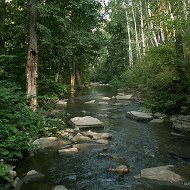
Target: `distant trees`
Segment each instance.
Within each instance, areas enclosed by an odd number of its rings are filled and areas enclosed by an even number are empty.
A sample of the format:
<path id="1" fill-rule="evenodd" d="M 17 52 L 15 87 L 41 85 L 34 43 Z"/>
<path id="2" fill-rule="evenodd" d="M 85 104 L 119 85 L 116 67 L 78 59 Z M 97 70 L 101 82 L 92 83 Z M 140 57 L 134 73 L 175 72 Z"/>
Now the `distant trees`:
<path id="1" fill-rule="evenodd" d="M 187 20 L 189 16 L 189 1 L 187 0 L 174 1 L 166 0 L 153 1 L 149 0 L 111 0 L 108 6 L 110 9 L 109 19 L 107 24 L 106 31 L 108 33 L 107 58 L 103 61 L 107 66 L 108 74 L 110 79 L 122 72 L 124 68 L 131 68 L 133 64 L 137 62 L 141 58 L 146 55 L 150 48 L 155 47 L 155 48 L 165 43 L 173 43 L 177 40 L 176 32 L 180 30 L 183 38 L 184 34 L 183 31 L 187 29 Z"/>
<path id="2" fill-rule="evenodd" d="M 38 90 L 40 97 L 45 95 L 52 98 L 56 98 L 70 88 L 73 89 L 80 88 L 82 89 L 89 77 L 89 69 L 96 61 L 103 43 L 103 37 L 100 26 L 104 25 L 103 10 L 103 3 L 93 0 L 81 0 L 77 1 L 71 0 L 62 1 L 54 0 L 50 1 L 46 0 L 33 1 L 27 2 L 23 0 L 17 1 L 9 1 L 1 0 L 0 7 L 0 28 L 1 26 L 0 35 L 0 77 L 9 80 L 18 82 L 24 90 L 26 88 L 28 98 L 34 101 L 29 104 L 35 104 L 32 109 L 37 106 L 37 101 L 33 99 L 37 94 L 37 77 L 38 79 Z M 34 14 L 34 6 L 36 8 L 37 20 Z M 26 69 L 27 85 L 25 85 L 25 71 Z M 30 21 L 30 30 L 28 30 L 28 24 Z M 37 46 L 37 32 L 38 34 L 38 49 Z M 28 56 L 26 56 L 27 49 L 28 47 Z M 77 81 L 74 83 L 74 78 Z M 37 63 L 39 59 L 40 64 Z"/>

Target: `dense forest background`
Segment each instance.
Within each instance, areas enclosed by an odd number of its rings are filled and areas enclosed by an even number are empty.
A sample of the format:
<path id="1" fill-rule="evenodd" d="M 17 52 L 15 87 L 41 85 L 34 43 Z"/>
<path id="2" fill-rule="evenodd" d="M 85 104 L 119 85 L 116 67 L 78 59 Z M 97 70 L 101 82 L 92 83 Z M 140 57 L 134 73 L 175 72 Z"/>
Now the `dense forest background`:
<path id="1" fill-rule="evenodd" d="M 111 0 L 108 2 L 92 0 L 67 0 L 63 1 L 53 0 L 40 0 L 36 1 L 14 0 L 0 0 L 0 112 L 0 126 L 1 130 L 0 137 L 0 158 L 8 161 L 12 159 L 22 158 L 26 153 L 32 149 L 32 140 L 45 134 L 44 126 L 49 125 L 48 120 L 43 117 L 41 106 L 48 101 L 55 101 L 70 91 L 81 89 L 88 85 L 90 81 L 97 81 L 106 83 L 110 83 L 118 87 L 131 88 L 143 92 L 147 100 L 146 104 L 153 112 L 160 111 L 171 114 L 180 112 L 182 107 L 188 105 L 190 81 L 190 69 L 189 65 L 190 55 L 190 23 L 188 22 L 190 15 L 189 10 L 190 0 L 158 0 L 154 1 L 148 0 Z M 37 11 L 36 28 L 38 53 L 37 83 L 36 87 L 38 92 L 37 96 L 39 107 L 35 113 L 29 108 L 26 96 L 26 67 L 30 33 L 29 28 L 29 21 L 32 19 L 29 8 L 32 3 Z M 6 169 L 1 165 L 0 175 L 6 177 Z M 63 128 L 64 124 L 59 126 Z"/>

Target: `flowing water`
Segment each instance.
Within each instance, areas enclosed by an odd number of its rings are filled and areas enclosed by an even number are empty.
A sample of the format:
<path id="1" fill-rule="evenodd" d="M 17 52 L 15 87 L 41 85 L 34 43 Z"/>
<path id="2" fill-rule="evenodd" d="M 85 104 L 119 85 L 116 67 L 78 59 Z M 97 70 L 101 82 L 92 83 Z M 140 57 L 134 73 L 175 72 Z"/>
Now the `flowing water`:
<path id="1" fill-rule="evenodd" d="M 138 175 L 142 169 L 146 168 L 172 164 L 174 166 L 174 171 L 184 177 L 188 185 L 190 185 L 190 162 L 168 154 L 168 152 L 178 152 L 190 155 L 190 140 L 179 137 L 174 137 L 169 134 L 172 130 L 171 126 L 152 127 L 146 124 L 126 118 L 126 112 L 132 110 L 138 110 L 140 105 L 132 101 L 128 106 L 98 105 L 101 97 L 107 96 L 111 97 L 117 93 L 113 88 L 107 87 L 96 87 L 82 92 L 70 99 L 67 107 L 63 108 L 65 112 L 69 113 L 70 117 L 90 115 L 94 117 L 98 117 L 104 123 L 105 127 L 104 131 L 112 133 L 114 137 L 110 140 L 108 153 L 119 158 L 114 160 L 98 157 L 99 150 L 89 151 L 73 154 L 59 155 L 55 152 L 50 150 L 45 153 L 39 153 L 33 158 L 28 158 L 20 163 L 17 168 L 17 171 L 20 177 L 33 169 L 45 174 L 46 178 L 44 180 L 25 184 L 22 188 L 22 190 L 48 190 L 57 185 L 63 185 L 70 190 L 181 190 L 189 188 L 181 184 L 177 186 L 160 182 L 151 181 L 140 179 L 135 179 L 134 176 Z M 122 177 L 118 176 L 118 174 L 108 171 L 109 168 L 114 168 L 122 164 L 129 166 L 129 173 Z M 95 99 L 96 100 L 96 104 L 85 104 L 84 102 Z"/>

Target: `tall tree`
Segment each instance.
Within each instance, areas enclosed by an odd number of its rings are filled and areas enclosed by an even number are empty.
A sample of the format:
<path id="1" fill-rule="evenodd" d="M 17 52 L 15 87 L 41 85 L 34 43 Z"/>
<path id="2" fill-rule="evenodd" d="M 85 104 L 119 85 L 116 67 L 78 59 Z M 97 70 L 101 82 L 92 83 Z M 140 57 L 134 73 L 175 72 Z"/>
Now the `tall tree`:
<path id="1" fill-rule="evenodd" d="M 3 52 L 4 46 L 4 39 L 5 25 L 5 19 L 6 7 L 5 0 L 0 0 L 0 54 L 4 53 Z"/>
<path id="2" fill-rule="evenodd" d="M 37 72 L 38 60 L 37 39 L 37 34 L 36 27 L 37 21 L 36 4 L 36 0 L 30 0 L 30 8 L 29 15 L 30 19 L 29 26 L 29 43 L 27 59 L 26 70 L 26 91 L 27 97 L 29 100 L 29 104 L 32 110 L 35 111 L 36 111 L 38 103 L 37 100 L 37 80 L 38 76 Z"/>

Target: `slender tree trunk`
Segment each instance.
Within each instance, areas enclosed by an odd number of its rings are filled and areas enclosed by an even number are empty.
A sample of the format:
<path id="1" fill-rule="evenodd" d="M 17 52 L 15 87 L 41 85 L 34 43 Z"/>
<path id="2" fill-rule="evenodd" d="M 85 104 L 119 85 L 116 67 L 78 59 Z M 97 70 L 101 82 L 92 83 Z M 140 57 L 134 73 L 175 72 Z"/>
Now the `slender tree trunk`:
<path id="1" fill-rule="evenodd" d="M 186 21 L 188 18 L 188 10 L 187 1 L 186 0 L 182 0 L 183 6 L 183 10 L 185 17 Z"/>
<path id="2" fill-rule="evenodd" d="M 146 51 L 146 44 L 145 40 L 144 27 L 143 13 L 142 6 L 142 0 L 140 0 L 140 13 L 141 27 L 141 35 L 142 41 L 143 55 L 145 55 Z"/>
<path id="3" fill-rule="evenodd" d="M 156 35 L 154 30 L 154 26 L 152 20 L 151 21 L 152 17 L 152 13 L 150 7 L 150 1 L 148 0 L 147 4 L 148 10 L 148 15 L 150 20 L 149 23 L 150 28 L 153 38 L 155 45 L 156 46 L 158 46 L 158 43 Z"/>
<path id="4" fill-rule="evenodd" d="M 160 25 L 160 34 L 161 42 L 165 42 L 165 36 L 163 26 L 163 22 L 161 20 Z"/>
<path id="5" fill-rule="evenodd" d="M 136 13 L 135 8 L 132 1 L 131 0 L 132 10 L 133 18 L 135 33 L 135 40 L 136 44 L 135 42 L 136 46 L 136 54 L 137 58 L 140 58 L 141 56 L 139 44 L 139 41 L 137 28 L 136 17 Z"/>
<path id="6" fill-rule="evenodd" d="M 82 82 L 82 74 L 81 69 L 82 71 L 81 66 L 81 59 L 79 64 L 76 64 L 76 72 L 78 84 L 80 89 L 83 89 L 84 87 L 83 83 Z"/>
<path id="7" fill-rule="evenodd" d="M 130 26 L 128 14 L 128 7 L 126 7 L 126 18 L 127 24 L 128 38 L 128 50 L 129 54 L 128 52 L 129 56 L 129 68 L 132 68 L 133 66 L 133 57 L 132 48 L 131 41 Z"/>
<path id="8" fill-rule="evenodd" d="M 30 14 L 29 33 L 29 44 L 27 60 L 26 69 L 26 94 L 29 101 L 29 104 L 32 110 L 35 111 L 36 111 L 38 103 L 37 102 L 37 80 L 38 76 L 37 72 L 38 60 L 37 39 L 37 35 L 36 26 L 37 21 L 36 4 L 36 0 L 30 0 Z"/>
<path id="9" fill-rule="evenodd" d="M 5 21 L 6 7 L 5 0 L 0 0 L 0 55 L 3 54 L 4 49 L 4 45 L 5 39 L 4 40 L 5 28 Z"/>
<path id="10" fill-rule="evenodd" d="M 172 10 L 170 1 L 168 1 L 168 7 L 170 15 L 172 21 L 174 21 L 175 18 L 174 17 Z M 176 33 L 174 25 L 173 26 L 173 36 L 174 38 L 176 34 L 174 33 Z"/>
<path id="11" fill-rule="evenodd" d="M 75 59 L 73 59 L 73 67 L 71 72 L 70 81 L 71 92 L 74 92 L 75 90 L 75 78 L 76 68 L 74 67 L 76 67 L 75 63 Z"/>

